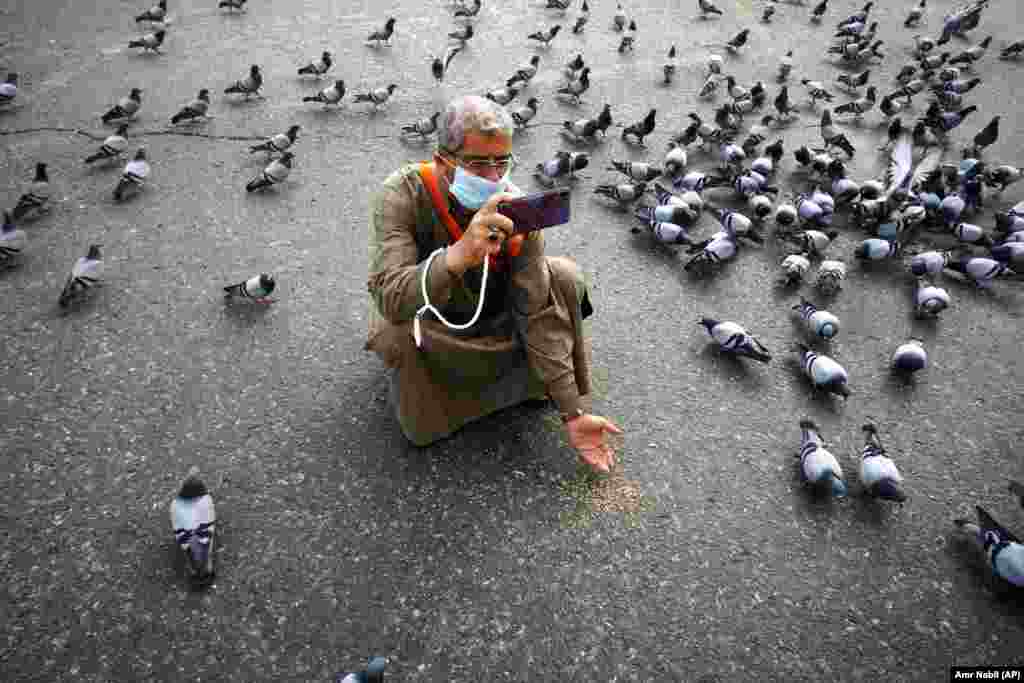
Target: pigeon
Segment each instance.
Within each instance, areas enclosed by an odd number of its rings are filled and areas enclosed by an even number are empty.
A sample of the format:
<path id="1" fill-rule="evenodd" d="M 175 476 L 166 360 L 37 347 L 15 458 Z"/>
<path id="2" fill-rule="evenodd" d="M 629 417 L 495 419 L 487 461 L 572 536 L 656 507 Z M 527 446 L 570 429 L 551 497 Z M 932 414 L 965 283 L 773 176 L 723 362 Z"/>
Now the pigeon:
<path id="1" fill-rule="evenodd" d="M 215 576 L 213 555 L 214 551 L 214 537 L 216 518 L 213 500 L 206 486 L 198 476 L 198 468 L 192 467 L 189 472 L 180 489 L 171 503 L 169 510 L 171 523 L 176 543 L 184 554 L 189 579 L 199 585 L 209 584 Z"/>
<path id="2" fill-rule="evenodd" d="M 195 99 L 176 113 L 171 119 L 171 123 L 175 125 L 184 122 L 191 123 L 198 119 L 206 118 L 206 116 L 210 101 L 208 88 L 200 89 Z"/>
<path id="3" fill-rule="evenodd" d="M 1005 264 L 1013 268 L 1018 268 L 1024 272 L 1024 241 L 1019 242 L 1009 242 L 990 247 L 990 254 L 992 258 Z"/>
<path id="4" fill-rule="evenodd" d="M 632 180 L 648 182 L 653 180 L 662 175 L 662 169 L 645 162 L 639 162 L 621 161 L 612 159 L 608 169 L 622 173 Z"/>
<path id="5" fill-rule="evenodd" d="M 812 11 L 811 17 L 811 21 L 816 23 L 821 21 L 822 18 L 827 10 L 827 6 L 828 0 L 822 0 L 817 4 L 816 4 Z"/>
<path id="6" fill-rule="evenodd" d="M 605 104 L 598 117 L 591 119 L 581 119 L 574 122 L 570 121 L 563 122 L 563 129 L 575 138 L 594 139 L 597 132 L 601 132 L 603 138 L 607 129 L 612 123 L 612 118 L 609 104 Z"/>
<path id="7" fill-rule="evenodd" d="M 263 83 L 263 78 L 259 66 L 254 64 L 250 68 L 250 73 L 245 79 L 237 81 L 233 84 L 224 90 L 224 94 L 244 94 L 246 99 L 255 94 L 260 97 L 259 90 Z"/>
<path id="8" fill-rule="evenodd" d="M 811 106 L 813 107 L 817 100 L 821 99 L 830 102 L 833 100 L 833 95 L 827 91 L 821 83 L 816 81 L 812 81 L 808 79 L 802 79 L 801 82 L 803 86 L 807 89 L 810 99 Z"/>
<path id="9" fill-rule="evenodd" d="M 715 74 L 709 74 L 706 79 L 703 85 L 697 95 L 702 98 L 707 98 L 712 96 L 717 90 L 720 82 Z"/>
<path id="10" fill-rule="evenodd" d="M 942 272 L 952 258 L 952 252 L 927 251 L 914 255 L 911 260 L 910 266 L 910 270 L 913 275 L 917 277 L 922 277 L 926 275 L 934 275 Z"/>
<path id="11" fill-rule="evenodd" d="M 1000 276 L 1014 273 L 1006 264 L 989 258 L 965 256 L 961 256 L 959 259 L 951 260 L 946 267 L 951 270 L 961 273 L 973 281 L 979 288 L 988 290 L 992 288 L 994 280 Z"/>
<path id="12" fill-rule="evenodd" d="M 708 18 L 709 15 L 715 15 L 722 16 L 723 12 L 710 1 L 712 0 L 698 0 L 698 7 L 701 13 L 700 15 L 702 19 Z"/>
<path id="13" fill-rule="evenodd" d="M 368 92 L 356 94 L 354 98 L 355 103 L 371 102 L 375 109 L 388 101 L 390 97 L 397 88 L 396 84 L 390 84 L 386 87 L 376 88 Z"/>
<path id="14" fill-rule="evenodd" d="M 734 100 L 741 100 L 749 98 L 750 96 L 749 90 L 737 84 L 735 78 L 731 75 L 727 75 L 725 79 L 727 84 L 727 90 L 730 96 Z"/>
<path id="15" fill-rule="evenodd" d="M 435 112 L 430 116 L 419 120 L 411 124 L 401 126 L 401 134 L 417 134 L 424 138 L 437 132 L 437 121 L 441 112 Z"/>
<path id="16" fill-rule="evenodd" d="M 900 93 L 884 95 L 879 104 L 879 109 L 885 116 L 891 118 L 896 116 L 906 105 L 894 99 Z M 897 118 L 890 123 L 889 136 L 890 143 L 895 142 L 902 130 L 902 122 Z M 895 126 L 895 134 L 893 134 L 893 126 Z"/>
<path id="17" fill-rule="evenodd" d="M 676 49 L 675 45 L 672 45 L 668 53 L 667 58 L 668 61 L 662 67 L 664 78 L 663 83 L 666 85 L 670 84 L 677 70 L 676 55 Z"/>
<path id="18" fill-rule="evenodd" d="M 383 683 L 386 664 L 386 659 L 382 657 L 374 657 L 369 662 L 365 670 L 357 673 L 337 674 L 335 678 L 335 683 Z"/>
<path id="19" fill-rule="evenodd" d="M 839 29 L 840 28 L 845 25 L 856 23 L 862 23 L 866 22 L 874 3 L 872 2 L 867 2 L 860 11 L 857 12 L 838 24 Z"/>
<path id="20" fill-rule="evenodd" d="M 789 50 L 781 59 L 778 66 L 777 81 L 781 83 L 786 81 L 791 73 L 794 61 L 793 60 L 793 51 Z"/>
<path id="21" fill-rule="evenodd" d="M 268 298 L 275 288 L 276 282 L 271 275 L 264 273 L 239 283 L 224 287 L 225 299 L 238 298 L 251 300 L 260 304 L 272 303 L 273 300 Z"/>
<path id="22" fill-rule="evenodd" d="M 844 498 L 847 494 L 847 487 L 843 480 L 843 472 L 839 463 L 833 454 L 826 449 L 818 427 L 813 421 L 806 418 L 800 421 L 801 435 L 800 451 L 799 455 L 801 480 L 822 493 L 828 493 L 838 498 Z"/>
<path id="23" fill-rule="evenodd" d="M 846 267 L 843 262 L 836 260 L 824 260 L 819 265 L 815 280 L 815 285 L 820 292 L 827 296 L 835 295 L 842 287 L 842 282 L 846 276 Z"/>
<path id="24" fill-rule="evenodd" d="M 794 225 L 797 220 L 799 215 L 796 207 L 788 203 L 782 203 L 776 208 L 774 218 L 777 228 L 781 232 L 788 231 Z"/>
<path id="25" fill-rule="evenodd" d="M 1024 508 L 1024 485 L 1019 482 L 1011 480 L 1008 487 L 1011 493 L 1012 493 L 1020 498 L 1020 503 L 1022 508 Z"/>
<path id="26" fill-rule="evenodd" d="M 860 471 L 860 479 L 867 496 L 903 503 L 908 498 L 902 488 L 903 478 L 893 461 L 887 456 L 878 436 L 877 427 L 871 423 L 866 423 L 861 427 L 865 434 L 865 442 L 862 452 Z"/>
<path id="27" fill-rule="evenodd" d="M 33 181 L 28 191 L 22 194 L 12 212 L 13 219 L 18 222 L 31 218 L 35 218 L 50 211 L 50 189 L 47 164 L 43 162 L 37 162 Z"/>
<path id="28" fill-rule="evenodd" d="M 589 89 L 590 85 L 589 77 L 590 67 L 584 67 L 581 72 L 579 78 L 570 82 L 565 86 L 557 90 L 556 94 L 572 98 L 576 104 L 580 104 L 580 96 Z"/>
<path id="29" fill-rule="evenodd" d="M 643 120 L 628 126 L 624 127 L 621 138 L 624 140 L 629 136 L 636 138 L 641 146 L 643 146 L 645 137 L 653 132 L 655 125 L 656 109 L 651 109 Z"/>
<path id="30" fill-rule="evenodd" d="M 697 270 L 703 273 L 709 268 L 731 259 L 737 254 L 739 234 L 727 228 L 717 233 L 710 238 L 694 244 L 690 247 L 689 253 L 694 255 L 684 266 L 684 270 L 690 272 Z M 753 230 L 749 230 L 744 236 L 758 243 L 763 242 L 763 238 Z"/>
<path id="31" fill-rule="evenodd" d="M 921 69 L 923 77 L 928 78 L 936 71 L 944 66 L 951 55 L 948 51 L 935 55 L 929 55 L 919 58 L 919 65 Z"/>
<path id="32" fill-rule="evenodd" d="M 27 240 L 26 233 L 22 230 L 16 229 L 12 215 L 10 211 L 4 210 L 3 215 L 3 224 L 0 230 L 0 264 L 9 264 L 15 260 L 25 247 Z"/>
<path id="33" fill-rule="evenodd" d="M 645 192 L 647 187 L 645 182 L 639 182 L 635 183 L 624 183 L 616 185 L 608 184 L 600 184 L 595 187 L 595 194 L 607 197 L 613 199 L 621 204 L 626 204 L 631 203 L 639 199 Z"/>
<path id="34" fill-rule="evenodd" d="M 479 13 L 482 7 L 482 0 L 474 0 L 474 3 L 472 7 L 466 7 L 465 5 L 461 5 L 454 11 L 453 15 L 455 18 L 470 19 L 475 18 Z"/>
<path id="35" fill-rule="evenodd" d="M 132 160 L 128 161 L 113 193 L 113 199 L 120 202 L 129 195 L 140 192 L 150 172 L 150 166 L 147 161 L 145 149 L 140 147 Z"/>
<path id="36" fill-rule="evenodd" d="M 788 94 L 788 86 L 783 85 L 773 103 L 775 108 L 782 120 L 788 120 L 798 116 L 795 108 L 791 105 Z"/>
<path id="37" fill-rule="evenodd" d="M 907 17 L 904 22 L 904 27 L 909 28 L 916 27 L 923 17 L 925 10 L 927 0 L 920 0 L 920 2 L 910 10 Z"/>
<path id="38" fill-rule="evenodd" d="M 218 4 L 218 8 L 226 8 L 233 11 L 236 10 L 242 10 L 247 0 L 221 0 Z"/>
<path id="39" fill-rule="evenodd" d="M 163 22 L 166 16 L 167 2 L 166 0 L 159 0 L 158 4 L 145 11 L 135 17 L 135 22 Z"/>
<path id="40" fill-rule="evenodd" d="M 676 142 L 670 141 L 667 146 L 667 150 L 663 165 L 666 175 L 673 177 L 677 177 L 685 171 L 688 160 L 685 148 Z"/>
<path id="41" fill-rule="evenodd" d="M 584 27 L 589 19 L 589 7 L 586 0 L 584 1 L 581 7 L 581 14 L 577 18 L 576 22 L 571 30 L 574 34 L 578 34 L 582 33 Z"/>
<path id="42" fill-rule="evenodd" d="M 736 52 L 747 43 L 749 33 L 749 29 L 743 29 L 725 44 L 726 48 L 731 52 L 735 53 Z"/>
<path id="43" fill-rule="evenodd" d="M 851 75 L 846 73 L 842 73 L 837 77 L 836 82 L 844 86 L 851 91 L 856 90 L 867 84 L 871 74 L 871 70 L 868 69 L 861 73 L 856 75 Z"/>
<path id="44" fill-rule="evenodd" d="M 665 244 L 691 244 L 691 239 L 687 229 L 696 219 L 696 214 L 692 212 L 685 206 L 659 206 L 654 208 L 650 207 L 637 207 L 634 212 L 635 216 L 647 223 L 652 236 L 659 242 Z M 670 209 L 675 213 L 682 217 L 679 223 L 660 220 L 656 217 L 655 212 L 661 209 Z M 642 230 L 639 228 L 632 228 L 631 232 L 635 234 Z"/>
<path id="45" fill-rule="evenodd" d="M 567 176 L 570 181 L 575 178 L 574 173 L 585 168 L 589 165 L 589 155 L 584 153 L 560 151 L 551 159 L 546 162 L 537 164 L 534 174 L 544 185 L 551 186 L 559 178 Z"/>
<path id="46" fill-rule="evenodd" d="M 538 31 L 528 35 L 526 39 L 536 41 L 545 47 L 549 47 L 552 40 L 557 36 L 561 29 L 561 25 L 556 24 L 548 29 L 547 32 L 542 31 Z"/>
<path id="47" fill-rule="evenodd" d="M 379 48 L 382 42 L 389 44 L 394 31 L 396 20 L 394 17 L 389 17 L 386 21 L 382 29 L 376 30 L 369 34 L 365 41 L 368 43 L 372 42 Z M 466 41 L 473 33 L 471 25 L 467 26 L 468 34 L 465 38 L 459 38 Z M 454 37 L 451 33 L 448 37 Z"/>
<path id="48" fill-rule="evenodd" d="M 837 130 L 832 122 L 831 111 L 827 108 L 823 110 L 820 125 L 820 130 L 822 138 L 826 146 L 826 151 L 832 147 L 839 147 L 851 159 L 855 153 L 855 149 L 845 135 Z M 872 88 L 869 92 L 873 92 Z"/>
<path id="49" fill-rule="evenodd" d="M 751 163 L 751 169 L 763 176 L 771 176 L 784 154 L 782 139 L 780 138 L 774 143 L 764 148 L 765 156 L 755 158 Z"/>
<path id="50" fill-rule="evenodd" d="M 625 12 L 622 7 L 621 3 L 617 3 L 617 9 L 613 16 L 613 29 L 620 32 L 625 29 L 627 17 Z"/>
<path id="51" fill-rule="evenodd" d="M 298 75 L 313 75 L 318 77 L 326 73 L 331 67 L 333 63 L 330 51 L 323 51 L 319 60 L 308 64 L 298 69 Z"/>
<path id="52" fill-rule="evenodd" d="M 951 35 L 962 35 L 967 31 L 976 27 L 980 19 L 980 15 L 986 4 L 987 0 L 982 0 L 965 9 L 963 9 L 945 17 L 941 39 L 947 41 Z"/>
<path id="53" fill-rule="evenodd" d="M 254 146 L 250 147 L 250 153 L 264 151 L 270 154 L 276 153 L 283 153 L 293 145 L 300 129 L 300 125 L 292 125 L 286 132 L 277 134 L 268 139 L 264 142 Z"/>
<path id="54" fill-rule="evenodd" d="M 289 152 L 285 152 L 281 157 L 270 162 L 262 172 L 246 184 L 246 189 L 247 193 L 268 187 L 285 181 L 292 169 L 292 159 L 296 156 Z"/>
<path id="55" fill-rule="evenodd" d="M 770 362 L 771 354 L 757 339 L 737 323 L 729 321 L 720 321 L 706 317 L 702 317 L 698 324 L 703 325 L 722 351 L 766 363 Z"/>
<path id="56" fill-rule="evenodd" d="M 925 368 L 927 364 L 927 355 L 920 340 L 912 338 L 908 341 L 897 348 L 892 357 L 892 367 L 894 371 L 905 373 L 913 373 Z"/>
<path id="57" fill-rule="evenodd" d="M 706 63 L 709 74 L 717 75 L 721 75 L 724 59 L 719 55 L 710 55 Z"/>
<path id="58" fill-rule="evenodd" d="M 525 127 L 528 122 L 534 118 L 537 112 L 538 104 L 537 98 L 532 97 L 527 100 L 525 105 L 517 108 L 509 112 L 517 128 Z"/>
<path id="59" fill-rule="evenodd" d="M 875 238 L 869 238 L 856 247 L 854 253 L 855 257 L 862 260 L 883 260 L 889 258 L 894 258 L 900 254 L 902 245 L 898 241 Z"/>
<path id="60" fill-rule="evenodd" d="M 840 321 L 836 316 L 828 311 L 819 309 L 812 303 L 801 297 L 800 304 L 794 305 L 792 309 L 798 312 L 806 327 L 810 333 L 827 341 L 831 341 L 840 330 Z"/>
<path id="61" fill-rule="evenodd" d="M 932 112 L 930 117 L 926 114 L 925 124 L 934 132 L 946 134 L 961 125 L 967 117 L 978 109 L 976 105 L 971 105 L 957 112 Z"/>
<path id="62" fill-rule="evenodd" d="M 126 119 L 134 117 L 138 111 L 141 105 L 141 89 L 137 88 L 132 88 L 128 96 L 120 99 L 117 105 L 116 105 L 102 115 L 101 120 L 106 124 L 119 119 Z"/>
<path id="63" fill-rule="evenodd" d="M 992 41 L 992 36 L 988 36 L 979 43 L 952 57 L 948 61 L 949 64 L 961 64 L 969 66 L 981 59 L 984 55 Z"/>
<path id="64" fill-rule="evenodd" d="M 865 30 L 867 26 L 865 22 L 851 22 L 842 25 L 834 36 L 835 38 L 848 37 L 858 38 Z M 875 30 L 877 29 L 877 22 L 874 22 L 872 25 Z"/>
<path id="65" fill-rule="evenodd" d="M 966 535 L 976 549 L 983 554 L 993 575 L 1001 585 L 1007 585 L 1019 588 L 1024 586 L 1024 544 L 1010 532 L 1003 527 L 980 506 L 975 506 L 979 522 L 975 524 L 965 519 L 955 519 L 954 523 L 962 533 Z"/>
<path id="66" fill-rule="evenodd" d="M 15 99 L 17 95 L 17 90 L 18 74 L 14 72 L 9 72 L 4 80 L 0 85 L 0 104 L 5 106 L 12 103 Z"/>
<path id="67" fill-rule="evenodd" d="M 303 96 L 302 102 L 317 102 L 322 103 L 326 107 L 330 105 L 340 103 L 346 92 L 344 81 L 339 79 L 329 86 L 323 89 L 313 96 Z"/>
<path id="68" fill-rule="evenodd" d="M 578 74 L 585 66 L 582 54 L 578 53 L 574 58 L 566 63 L 563 69 L 562 73 L 565 77 L 567 83 L 578 79 Z"/>
<path id="69" fill-rule="evenodd" d="M 128 124 L 121 124 L 113 135 L 108 136 L 99 147 L 97 151 L 85 158 L 85 164 L 91 164 L 104 159 L 116 159 L 121 156 L 128 147 L 128 139 L 125 137 L 128 133 Z"/>
<path id="70" fill-rule="evenodd" d="M 572 3 L 573 0 L 547 0 L 547 3 L 545 9 L 555 9 L 559 11 L 564 14 Z"/>
<path id="71" fill-rule="evenodd" d="M 991 187 L 998 187 L 997 193 L 1001 193 L 1007 186 L 1020 180 L 1022 176 L 1022 172 L 1020 168 L 1008 165 L 1001 165 L 992 169 L 986 169 L 983 175 L 985 184 Z"/>
<path id="72" fill-rule="evenodd" d="M 527 85 L 537 73 L 539 67 L 540 55 L 533 55 L 528 62 L 519 67 L 514 75 L 506 82 L 506 86 L 511 87 L 514 81 L 521 81 Z"/>
<path id="73" fill-rule="evenodd" d="M 764 8 L 762 15 L 762 23 L 770 23 L 775 11 L 774 5 L 769 5 Z"/>
<path id="74" fill-rule="evenodd" d="M 901 84 L 905 84 L 915 77 L 918 71 L 917 66 L 910 64 L 903 66 L 894 79 Z"/>
<path id="75" fill-rule="evenodd" d="M 842 115 L 852 114 L 857 118 L 859 118 L 869 111 L 874 108 L 876 99 L 876 88 L 873 86 L 868 86 L 865 97 L 846 103 L 835 108 L 835 113 Z"/>
<path id="76" fill-rule="evenodd" d="M 621 54 L 628 50 L 628 51 L 632 52 L 634 48 L 635 38 L 637 27 L 635 20 L 630 20 L 628 28 L 628 33 L 622 37 L 617 51 Z"/>
<path id="77" fill-rule="evenodd" d="M 780 283 L 785 286 L 792 286 L 800 284 L 810 267 L 810 261 L 806 253 L 799 254 L 791 254 L 785 257 L 780 263 L 783 273 Z"/>
<path id="78" fill-rule="evenodd" d="M 974 145 L 971 151 L 972 156 L 977 156 L 986 148 L 995 143 L 998 138 L 999 130 L 1000 116 L 997 115 L 980 131 L 974 136 L 973 141 Z"/>
<path id="79" fill-rule="evenodd" d="M 811 380 L 816 389 L 823 389 L 847 399 L 850 393 L 848 386 L 848 376 L 844 368 L 835 361 L 827 356 L 818 354 L 805 345 L 798 343 L 796 348 L 801 355 L 801 361 L 804 372 Z"/>
<path id="80" fill-rule="evenodd" d="M 148 33 L 144 35 L 140 38 L 129 41 L 128 48 L 143 48 L 143 50 L 158 52 L 160 47 L 163 43 L 166 33 L 165 29 L 161 29 L 154 32 Z"/>
<path id="81" fill-rule="evenodd" d="M 246 191 L 251 192 L 264 189 L 283 182 L 288 176 L 292 167 L 293 153 L 287 151 L 282 154 L 280 158 L 272 161 L 261 173 L 250 181 L 246 186 Z"/>
<path id="82" fill-rule="evenodd" d="M 103 263 L 100 251 L 100 245 L 90 245 L 86 256 L 80 258 L 76 261 L 59 297 L 59 303 L 61 307 L 66 307 L 78 296 L 80 292 L 84 293 L 90 288 L 99 283 L 102 275 Z"/>
<path id="83" fill-rule="evenodd" d="M 525 86 L 524 82 L 518 81 L 514 81 L 511 86 L 500 87 L 489 91 L 484 94 L 484 97 L 504 106 L 508 104 L 515 99 Z"/>
<path id="84" fill-rule="evenodd" d="M 1011 43 L 1002 49 L 1000 53 L 1000 59 L 1009 60 L 1015 59 L 1024 53 L 1024 40 L 1018 40 Z"/>
<path id="85" fill-rule="evenodd" d="M 952 231 L 954 237 L 961 242 L 982 246 L 987 248 L 991 248 L 993 243 L 991 239 L 980 226 L 974 224 L 963 222 L 958 222 L 953 226 Z"/>

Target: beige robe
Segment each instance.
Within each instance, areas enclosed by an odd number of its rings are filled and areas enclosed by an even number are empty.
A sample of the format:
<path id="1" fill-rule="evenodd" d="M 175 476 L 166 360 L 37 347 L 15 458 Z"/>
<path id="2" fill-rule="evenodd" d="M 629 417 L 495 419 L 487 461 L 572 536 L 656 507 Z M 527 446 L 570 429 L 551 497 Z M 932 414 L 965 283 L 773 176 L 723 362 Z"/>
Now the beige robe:
<path id="1" fill-rule="evenodd" d="M 423 348 L 416 348 L 412 333 L 412 319 L 423 304 L 420 279 L 428 257 L 436 248 L 449 246 L 450 239 L 414 164 L 392 173 L 372 201 L 370 215 L 368 291 L 371 295 L 367 349 L 376 352 L 391 370 L 390 397 L 403 432 L 410 441 L 421 446 L 446 437 L 469 422 L 522 401 L 550 396 L 564 414 L 583 407 L 590 390 L 589 361 L 581 321 L 591 311 L 585 283 L 573 260 L 545 256 L 542 230 L 529 234 L 518 256 L 508 258 L 506 271 L 490 270 L 487 295 L 485 309 L 489 314 L 467 331 L 450 330 L 428 313 L 421 321 Z M 482 267 L 456 278 L 447 271 L 443 252 L 432 261 L 427 281 L 430 302 L 453 324 L 467 323 L 475 311 Z M 447 183 L 438 173 L 441 195 L 447 197 Z"/>

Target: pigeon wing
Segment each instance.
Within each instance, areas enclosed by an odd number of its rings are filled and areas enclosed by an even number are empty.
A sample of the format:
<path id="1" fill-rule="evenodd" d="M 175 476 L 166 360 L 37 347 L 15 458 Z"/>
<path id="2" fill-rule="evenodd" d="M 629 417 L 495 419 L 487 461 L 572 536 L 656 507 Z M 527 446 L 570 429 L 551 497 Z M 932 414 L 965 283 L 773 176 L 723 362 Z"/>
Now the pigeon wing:
<path id="1" fill-rule="evenodd" d="M 911 189 L 917 188 L 924 184 L 940 168 L 942 159 L 942 148 L 937 148 L 923 158 L 916 168 L 910 185 Z"/>
<path id="2" fill-rule="evenodd" d="M 886 180 L 890 192 L 904 185 L 910 177 L 912 166 L 912 151 L 911 140 L 909 136 L 903 134 L 894 146 L 891 155 Z"/>

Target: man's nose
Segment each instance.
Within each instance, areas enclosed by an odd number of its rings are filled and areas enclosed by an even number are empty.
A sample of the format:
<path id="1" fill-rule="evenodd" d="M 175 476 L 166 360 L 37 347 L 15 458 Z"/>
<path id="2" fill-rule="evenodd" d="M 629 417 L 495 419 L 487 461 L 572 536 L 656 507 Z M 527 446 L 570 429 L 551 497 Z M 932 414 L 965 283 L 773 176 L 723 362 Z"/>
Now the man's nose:
<path id="1" fill-rule="evenodd" d="M 491 181 L 498 181 L 502 177 L 502 173 L 500 173 L 498 168 L 493 166 L 487 166 L 480 174 L 481 176 Z"/>

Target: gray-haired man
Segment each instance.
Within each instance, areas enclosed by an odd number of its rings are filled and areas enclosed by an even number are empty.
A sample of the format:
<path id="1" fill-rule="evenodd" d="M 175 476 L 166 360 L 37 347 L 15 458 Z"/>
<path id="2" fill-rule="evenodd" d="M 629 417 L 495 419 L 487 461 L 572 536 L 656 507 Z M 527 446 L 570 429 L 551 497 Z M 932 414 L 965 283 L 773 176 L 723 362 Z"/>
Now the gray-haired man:
<path id="1" fill-rule="evenodd" d="M 495 211 L 499 201 L 522 193 L 508 179 L 516 161 L 512 153 L 513 120 L 502 106 L 483 98 L 467 95 L 451 102 L 443 114 L 433 162 L 406 166 L 390 176 L 372 202 L 370 216 L 370 258 L 368 288 L 372 298 L 367 349 L 378 353 L 391 370 L 391 399 L 404 435 L 415 444 L 423 446 L 445 437 L 474 420 L 511 405 L 549 395 L 559 406 L 570 443 L 582 461 L 599 471 L 609 471 L 616 461 L 606 434 L 622 432 L 608 419 L 588 413 L 584 405 L 590 392 L 589 364 L 581 323 L 592 311 L 584 280 L 573 260 L 545 256 L 542 232 L 513 236 L 513 222 Z M 453 329 L 434 315 L 425 315 L 425 291 L 430 304 L 457 328 L 480 315 L 469 329 Z M 485 259 L 489 259 L 482 311 L 478 309 Z"/>

